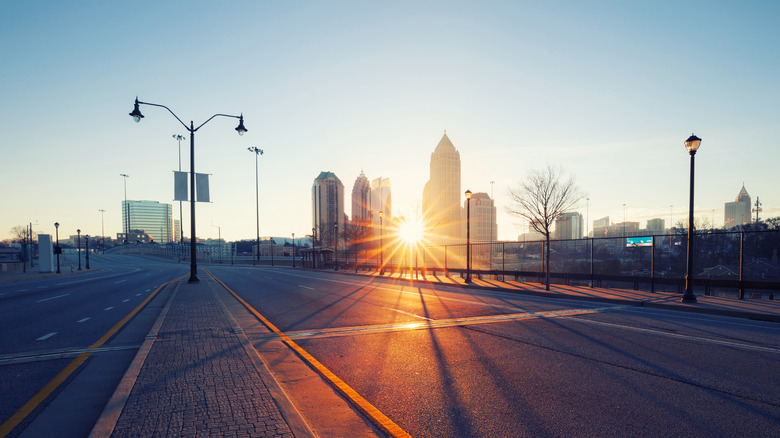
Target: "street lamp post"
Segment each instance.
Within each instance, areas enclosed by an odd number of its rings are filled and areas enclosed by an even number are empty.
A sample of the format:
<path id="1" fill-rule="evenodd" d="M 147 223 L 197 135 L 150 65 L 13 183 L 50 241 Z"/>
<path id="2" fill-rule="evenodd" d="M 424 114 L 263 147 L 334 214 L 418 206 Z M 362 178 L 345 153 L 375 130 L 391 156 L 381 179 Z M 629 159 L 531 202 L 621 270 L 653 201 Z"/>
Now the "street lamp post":
<path id="1" fill-rule="evenodd" d="M 80 241 L 80 229 L 77 229 L 78 238 L 77 241 L 78 261 L 78 268 L 79 272 L 82 268 L 81 267 L 81 260 Z"/>
<path id="2" fill-rule="evenodd" d="M 86 235 L 85 238 L 86 252 L 85 256 L 86 262 L 85 268 L 88 269 L 90 269 L 89 260 L 89 235 Z"/>
<path id="3" fill-rule="evenodd" d="M 126 234 L 124 243 L 128 243 L 130 227 L 129 206 L 127 202 L 126 187 L 126 182 L 129 175 L 123 173 L 119 175 L 123 177 L 124 187 L 124 200 L 125 204 L 124 208 L 125 212 L 125 221 L 126 219 L 125 230 Z"/>
<path id="4" fill-rule="evenodd" d="M 182 170 L 181 165 L 181 141 L 186 139 L 186 137 L 178 134 L 173 134 L 172 137 L 177 140 L 178 144 L 179 173 Z M 183 224 L 183 211 L 182 200 L 179 201 L 180 207 L 180 233 L 181 245 L 184 245 Z"/>
<path id="5" fill-rule="evenodd" d="M 312 268 L 316 270 L 316 258 L 315 243 L 317 239 L 316 233 L 316 229 L 314 226 L 312 229 Z"/>
<path id="6" fill-rule="evenodd" d="M 55 222 L 56 242 L 55 254 L 57 255 L 57 269 L 56 273 L 61 273 L 60 266 L 60 254 L 61 250 L 59 244 L 58 235 L 58 231 L 59 223 Z"/>
<path id="7" fill-rule="evenodd" d="M 688 240 L 687 249 L 687 262 L 685 282 L 686 284 L 685 292 L 681 300 L 683 303 L 694 303 L 697 301 L 693 291 L 694 274 L 693 269 L 693 260 L 694 254 L 693 250 L 694 218 L 694 159 L 696 152 L 700 145 L 701 139 L 692 134 L 684 143 L 690 155 L 690 179 L 689 202 Z"/>
<path id="8" fill-rule="evenodd" d="M 472 283 L 471 272 L 471 259 L 470 236 L 470 200 L 473 193 L 469 190 L 465 191 L 465 195 L 467 202 L 467 272 L 465 280 L 465 283 Z"/>
<path id="9" fill-rule="evenodd" d="M 259 227 L 259 169 L 258 156 L 263 154 L 263 150 L 256 147 L 249 147 L 248 151 L 255 153 L 256 161 L 256 226 L 257 236 L 256 234 L 257 242 L 257 256 L 256 261 L 259 265 L 260 257 L 260 250 Z"/>
<path id="10" fill-rule="evenodd" d="M 338 222 L 337 222 L 335 223 L 334 224 L 334 271 L 338 271 Z"/>
<path id="11" fill-rule="evenodd" d="M 223 114 L 215 114 L 197 127 L 193 127 L 195 122 L 191 121 L 188 127 L 175 113 L 166 106 L 153 103 L 141 102 L 136 97 L 133 110 L 129 115 L 137 122 L 144 118 L 139 109 L 140 104 L 164 108 L 170 112 L 184 127 L 190 134 L 190 183 L 191 221 L 191 270 L 189 282 L 198 282 L 197 269 L 196 229 L 195 214 L 195 204 L 196 200 L 195 183 L 195 156 L 194 152 L 195 146 L 195 132 L 214 118 L 219 116 L 239 119 L 239 124 L 235 129 L 239 135 L 243 135 L 247 130 L 243 124 L 243 115 L 238 116 Z"/>
<path id="12" fill-rule="evenodd" d="M 383 215 L 384 215 L 383 211 L 379 211 L 380 223 L 380 275 L 384 274 L 383 273 L 384 268 L 383 255 Z"/>
<path id="13" fill-rule="evenodd" d="M 292 252 L 293 258 L 292 265 L 294 269 L 296 266 L 296 253 L 295 248 L 296 250 L 295 239 L 295 233 L 292 233 L 292 237 L 293 253 Z"/>
<path id="14" fill-rule="evenodd" d="M 101 213 L 101 246 L 104 254 L 105 247 L 104 236 L 105 236 L 104 229 L 104 216 L 105 210 L 103 209 L 98 209 Z"/>

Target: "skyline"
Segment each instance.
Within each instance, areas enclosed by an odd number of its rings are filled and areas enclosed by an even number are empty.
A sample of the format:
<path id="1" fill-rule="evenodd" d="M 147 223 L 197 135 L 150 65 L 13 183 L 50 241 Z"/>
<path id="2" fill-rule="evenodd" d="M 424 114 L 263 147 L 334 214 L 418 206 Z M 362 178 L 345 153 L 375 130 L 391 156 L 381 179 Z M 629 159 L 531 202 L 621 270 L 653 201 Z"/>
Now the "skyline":
<path id="1" fill-rule="evenodd" d="M 0 80 L 0 144 L 2 148 L 0 240 L 10 238 L 11 227 L 33 222 L 36 232 L 54 234 L 54 221 L 61 223 L 60 233 L 100 235 L 103 208 L 107 237 L 122 231 L 123 173 L 127 174 L 127 199 L 173 202 L 173 171 L 178 169 L 177 142 L 171 134 L 187 134 L 165 109 L 146 107 L 139 125 L 128 116 L 134 99 L 165 105 L 186 122 L 202 123 L 215 113 L 242 114 L 248 133 L 240 138 L 233 130 L 235 121 L 215 119 L 196 133 L 195 172 L 211 174 L 211 204 L 197 204 L 198 237 L 216 237 L 218 225 L 225 240 L 255 238 L 255 159 L 245 148 L 260 147 L 260 235 L 304 235 L 311 231 L 311 183 L 321 171 L 331 171 L 349 185 L 363 170 L 370 181 L 381 176 L 392 180 L 394 215 L 412 215 L 422 200 L 430 156 L 445 130 L 462 157 L 461 189 L 489 193 L 494 180 L 499 240 L 513 240 L 527 228 L 506 213 L 506 189 L 517 184 L 529 169 L 560 164 L 588 195 L 588 230 L 594 220 L 608 215 L 616 223 L 625 220 L 669 219 L 670 204 L 674 222 L 687 220 L 689 157 L 682 143 L 693 132 L 703 140 L 696 158 L 695 216 L 723 224 L 724 204 L 734 200 L 743 184 L 752 198 L 761 197 L 764 218 L 779 216 L 777 161 L 780 55 L 772 48 L 780 33 L 775 25 L 780 7 L 771 2 L 700 2 L 633 4 L 560 2 L 553 6 L 504 2 L 402 2 L 391 4 L 355 2 L 281 4 L 238 2 L 228 6 L 197 1 L 191 11 L 180 3 L 109 4 L 40 2 L 31 5 L 4 4 L 0 25 L 4 71 Z M 182 141 L 182 170 L 189 170 L 189 143 Z M 185 213 L 184 234 L 190 236 L 189 217 Z"/>

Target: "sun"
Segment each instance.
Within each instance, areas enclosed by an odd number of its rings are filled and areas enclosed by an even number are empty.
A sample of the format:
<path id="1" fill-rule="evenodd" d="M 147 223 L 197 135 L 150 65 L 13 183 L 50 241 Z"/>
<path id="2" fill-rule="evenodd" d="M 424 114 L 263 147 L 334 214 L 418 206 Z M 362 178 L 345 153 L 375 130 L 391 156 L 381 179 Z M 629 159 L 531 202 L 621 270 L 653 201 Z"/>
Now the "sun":
<path id="1" fill-rule="evenodd" d="M 415 244 L 419 242 L 423 239 L 423 227 L 422 223 L 416 220 L 402 222 L 399 226 L 399 235 L 401 239 L 405 242 L 410 245 Z"/>

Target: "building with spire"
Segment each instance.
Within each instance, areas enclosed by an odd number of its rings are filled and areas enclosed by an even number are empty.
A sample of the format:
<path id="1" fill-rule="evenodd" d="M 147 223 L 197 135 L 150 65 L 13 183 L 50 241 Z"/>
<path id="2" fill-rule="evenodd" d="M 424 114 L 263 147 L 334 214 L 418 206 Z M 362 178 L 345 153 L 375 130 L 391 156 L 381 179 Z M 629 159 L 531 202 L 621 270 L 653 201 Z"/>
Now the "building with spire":
<path id="1" fill-rule="evenodd" d="M 365 227 L 369 225 L 372 219 L 370 202 L 371 198 L 370 195 L 371 193 L 369 180 L 362 171 L 353 184 L 351 203 L 351 221 L 353 225 Z"/>
<path id="2" fill-rule="evenodd" d="M 312 204 L 313 226 L 315 237 L 324 246 L 335 246 L 337 236 L 342 236 L 345 230 L 344 195 L 344 186 L 337 176 L 329 171 L 322 171 L 314 181 L 312 189 Z"/>
<path id="3" fill-rule="evenodd" d="M 422 205 L 426 231 L 433 242 L 440 244 L 459 242 L 464 238 L 465 227 L 462 223 L 463 215 L 461 205 L 464 195 L 461 191 L 461 166 L 460 155 L 448 137 L 446 131 L 431 155 L 429 179 L 424 187 Z"/>
<path id="4" fill-rule="evenodd" d="M 726 202 L 724 208 L 724 228 L 730 228 L 751 223 L 751 198 L 747 191 L 743 183 L 742 187 L 734 202 Z"/>

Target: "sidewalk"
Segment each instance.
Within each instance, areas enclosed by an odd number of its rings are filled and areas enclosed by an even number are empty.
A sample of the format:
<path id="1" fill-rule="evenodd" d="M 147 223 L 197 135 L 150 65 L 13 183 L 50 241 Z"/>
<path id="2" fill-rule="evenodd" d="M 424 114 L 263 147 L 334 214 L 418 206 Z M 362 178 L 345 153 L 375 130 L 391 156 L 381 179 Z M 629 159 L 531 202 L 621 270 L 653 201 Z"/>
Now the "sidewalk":
<path id="1" fill-rule="evenodd" d="M 680 294 L 660 292 L 639 291 L 628 289 L 592 288 L 585 286 L 571 286 L 552 284 L 549 291 L 545 290 L 544 285 L 536 283 L 479 279 L 473 276 L 473 282 L 467 285 L 462 277 L 455 275 L 449 277 L 442 275 L 421 275 L 416 279 L 410 278 L 409 274 L 401 275 L 397 272 L 380 276 L 373 271 L 360 272 L 338 271 L 343 273 L 435 285 L 441 285 L 511 292 L 554 298 L 566 298 L 615 303 L 718 315 L 738 317 L 776 322 L 780 322 L 780 300 L 767 300 L 737 299 L 697 295 L 697 303 L 682 303 Z"/>
<path id="2" fill-rule="evenodd" d="M 204 275 L 198 283 L 179 282 L 167 304 L 90 435 L 97 437 L 189 436 L 275 437 L 311 436 L 311 431 L 295 409 L 274 384 L 263 378 L 259 358 L 250 354 L 251 348 L 216 293 L 214 281 Z"/>

